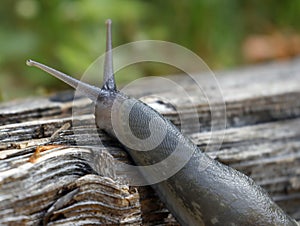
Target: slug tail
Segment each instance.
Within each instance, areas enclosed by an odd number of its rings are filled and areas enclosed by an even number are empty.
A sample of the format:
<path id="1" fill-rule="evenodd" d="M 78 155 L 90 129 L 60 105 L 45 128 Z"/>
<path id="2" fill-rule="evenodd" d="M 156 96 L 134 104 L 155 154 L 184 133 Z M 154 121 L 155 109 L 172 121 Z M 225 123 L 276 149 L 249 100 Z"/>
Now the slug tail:
<path id="1" fill-rule="evenodd" d="M 106 22 L 106 27 L 107 31 L 106 36 L 106 49 L 104 67 L 104 74 L 103 85 L 102 89 L 111 90 L 113 91 L 116 90 L 116 85 L 114 75 L 113 67 L 112 50 L 112 37 L 111 26 L 112 22 L 109 18 Z"/>
<path id="2" fill-rule="evenodd" d="M 95 102 L 96 102 L 101 91 L 99 88 L 93 86 L 82 82 L 68 75 L 63 73 L 43 64 L 29 59 L 26 62 L 27 65 L 36 67 L 48 73 L 64 82 L 72 87 L 82 93 L 90 99 Z"/>

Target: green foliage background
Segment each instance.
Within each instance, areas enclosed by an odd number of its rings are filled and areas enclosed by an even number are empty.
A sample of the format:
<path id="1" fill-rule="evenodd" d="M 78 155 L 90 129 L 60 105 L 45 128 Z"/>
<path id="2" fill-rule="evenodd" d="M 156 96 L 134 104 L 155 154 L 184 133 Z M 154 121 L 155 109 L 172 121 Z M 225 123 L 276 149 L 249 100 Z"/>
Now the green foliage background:
<path id="1" fill-rule="evenodd" d="M 195 52 L 206 61 L 211 68 L 216 69 L 233 67 L 244 63 L 241 54 L 241 43 L 248 34 L 265 33 L 272 29 L 288 30 L 299 32 L 300 28 L 300 0 L 226 0 L 131 0 L 2 0 L 0 6 L 0 100 L 4 101 L 30 95 L 41 95 L 52 91 L 67 88 L 62 83 L 53 78 L 44 75 L 39 71 L 28 68 L 25 64 L 26 59 L 31 58 L 38 60 L 79 78 L 92 61 L 104 52 L 105 38 L 105 32 L 104 21 L 108 18 L 113 19 L 113 44 L 117 46 L 128 42 L 147 39 L 153 39 L 169 41 L 185 46 Z M 167 67 L 151 67 L 147 65 L 142 65 L 129 71 L 128 75 L 118 78 L 119 82 L 127 82 L 139 76 L 174 73 L 174 70 Z"/>

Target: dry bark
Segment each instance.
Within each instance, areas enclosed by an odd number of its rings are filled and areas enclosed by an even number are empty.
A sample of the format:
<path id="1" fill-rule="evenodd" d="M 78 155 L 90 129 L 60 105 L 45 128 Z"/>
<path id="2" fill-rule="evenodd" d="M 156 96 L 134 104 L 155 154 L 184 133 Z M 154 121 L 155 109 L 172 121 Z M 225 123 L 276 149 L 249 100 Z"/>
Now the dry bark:
<path id="1" fill-rule="evenodd" d="M 115 160 L 131 163 L 131 159 L 119 143 L 101 131 L 95 129 L 94 118 L 90 111 L 91 104 L 87 99 L 78 97 L 73 101 L 73 92 L 66 92 L 49 97 L 33 98 L 11 102 L 0 105 L 0 225 L 37 225 L 41 224 L 56 225 L 85 224 L 176 225 L 176 221 L 160 201 L 150 187 L 132 187 L 127 185 L 125 172 L 116 171 Z M 196 101 L 196 105 L 183 98 L 177 90 L 165 90 L 157 84 L 155 80 L 140 85 L 128 91 L 131 96 L 140 97 L 146 95 L 156 95 L 142 99 L 159 111 L 176 125 L 181 126 L 178 115 L 178 106 L 185 119 L 184 133 L 188 136 L 203 150 L 212 157 L 243 172 L 251 177 L 268 191 L 273 198 L 286 212 L 299 221 L 300 217 L 300 69 L 300 59 L 291 62 L 266 65 L 228 72 L 216 73 L 223 92 L 226 108 L 227 129 L 221 128 L 214 132 L 217 137 L 222 138 L 225 133 L 223 142 L 219 149 L 220 140 L 210 140 L 211 113 L 208 102 L 190 78 L 183 76 L 173 76 L 167 77 L 190 91 L 190 97 Z M 209 83 L 204 83 L 206 95 L 213 98 L 214 92 Z M 200 129 L 194 127 L 193 120 L 196 116 L 201 124 Z M 71 114 L 74 106 L 81 107 L 79 114 Z M 173 99 L 172 105 L 166 103 L 165 98 Z M 193 107 L 197 110 L 198 115 L 190 114 Z M 216 106 L 220 104 L 216 98 Z M 206 148 L 210 141 L 210 147 Z"/>

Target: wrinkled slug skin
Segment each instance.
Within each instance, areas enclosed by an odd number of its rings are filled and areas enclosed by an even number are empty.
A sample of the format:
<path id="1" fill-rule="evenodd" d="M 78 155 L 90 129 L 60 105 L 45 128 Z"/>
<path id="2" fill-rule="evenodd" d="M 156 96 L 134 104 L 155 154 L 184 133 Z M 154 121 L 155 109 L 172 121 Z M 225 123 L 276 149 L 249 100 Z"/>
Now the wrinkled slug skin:
<path id="1" fill-rule="evenodd" d="M 150 120 L 156 117 L 160 117 L 167 128 L 167 134 L 163 141 L 155 149 L 148 151 L 138 151 L 126 148 L 134 161 L 138 165 L 149 165 L 161 161 L 171 154 L 175 148 L 179 144 L 184 148 L 183 153 L 189 149 L 193 151 L 192 157 L 184 167 L 174 175 L 166 180 L 156 184 L 152 185 L 160 197 L 182 225 L 257 225 L 278 225 L 295 226 L 298 224 L 283 212 L 271 199 L 267 193 L 251 179 L 243 174 L 210 158 L 188 139 L 183 136 L 175 126 L 150 107 L 139 101 L 137 101 L 131 109 L 128 120 L 131 131 L 134 135 L 140 138 L 145 138 L 151 135 L 148 126 Z M 116 136 L 111 124 L 107 117 L 111 114 L 111 107 L 114 101 L 120 102 L 119 106 L 127 107 L 121 104 L 131 99 L 118 92 L 100 98 L 96 107 L 96 121 L 99 127 L 104 129 L 111 135 Z M 117 117 L 121 120 L 124 120 L 123 110 L 119 109 Z M 147 179 L 147 172 L 143 170 L 142 174 Z M 158 129 L 162 125 L 157 125 Z"/>

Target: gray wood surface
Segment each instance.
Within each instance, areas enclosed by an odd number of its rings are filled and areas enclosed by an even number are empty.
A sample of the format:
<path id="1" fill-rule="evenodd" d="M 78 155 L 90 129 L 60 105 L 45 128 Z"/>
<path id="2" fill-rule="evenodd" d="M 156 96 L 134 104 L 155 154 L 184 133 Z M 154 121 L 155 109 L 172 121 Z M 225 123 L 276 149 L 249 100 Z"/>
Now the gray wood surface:
<path id="1" fill-rule="evenodd" d="M 115 165 L 115 160 L 131 163 L 131 160 L 120 144 L 101 131 L 95 129 L 93 116 L 90 110 L 91 105 L 87 99 L 79 97 L 73 100 L 73 92 L 66 92 L 47 97 L 30 98 L 0 104 L 0 225 L 81 225 L 86 224 L 177 225 L 176 221 L 160 201 L 150 187 L 133 187 L 127 185 L 125 172 L 117 172 Z M 266 189 L 276 202 L 291 216 L 300 221 L 300 59 L 284 63 L 270 64 L 231 71 L 216 73 L 226 105 L 227 129 L 221 128 L 213 133 L 221 139 L 225 133 L 222 145 L 218 148 L 220 140 L 210 140 L 210 123 L 211 117 L 209 103 L 203 94 L 187 76 L 173 76 L 167 77 L 190 91 L 189 96 L 196 102 L 190 103 L 176 90 L 171 90 L 161 86 L 153 79 L 128 90 L 129 95 L 138 97 L 159 111 L 177 126 L 181 126 L 175 106 L 181 109 L 181 113 L 186 120 L 184 133 L 203 150 L 210 144 L 206 152 L 212 157 L 245 173 Z M 197 110 L 201 128 L 195 128 L 192 119 L 196 116 L 190 113 L 193 107 Z M 215 90 L 210 88 L 211 83 L 203 83 L 205 95 L 213 97 Z M 165 99 L 172 99 L 172 105 L 167 103 Z M 75 107 L 80 107 L 80 110 L 72 111 Z M 221 100 L 216 99 L 216 105 Z"/>

